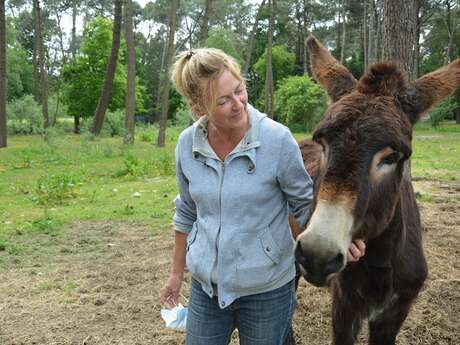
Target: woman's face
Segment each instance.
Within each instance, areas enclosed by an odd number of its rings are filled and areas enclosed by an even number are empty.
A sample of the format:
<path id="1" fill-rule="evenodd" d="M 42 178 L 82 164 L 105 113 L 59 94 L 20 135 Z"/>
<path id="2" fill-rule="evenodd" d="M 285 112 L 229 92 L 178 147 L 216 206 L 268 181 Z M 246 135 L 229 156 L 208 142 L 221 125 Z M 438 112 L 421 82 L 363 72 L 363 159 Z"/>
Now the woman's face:
<path id="1" fill-rule="evenodd" d="M 247 106 L 248 97 L 245 85 L 239 80 L 229 71 L 225 71 L 216 81 L 216 106 L 209 119 L 217 128 L 225 130 L 235 130 L 242 129 L 246 130 L 248 121 Z"/>

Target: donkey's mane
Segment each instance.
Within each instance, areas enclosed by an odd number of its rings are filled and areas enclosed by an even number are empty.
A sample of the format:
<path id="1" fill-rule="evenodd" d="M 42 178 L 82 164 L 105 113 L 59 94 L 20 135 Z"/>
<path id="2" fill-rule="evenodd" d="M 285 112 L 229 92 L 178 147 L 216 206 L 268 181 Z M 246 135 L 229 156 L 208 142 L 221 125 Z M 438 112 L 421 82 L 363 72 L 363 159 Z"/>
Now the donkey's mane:
<path id="1" fill-rule="evenodd" d="M 402 91 L 407 89 L 408 85 L 407 75 L 400 70 L 396 62 L 391 61 L 387 62 L 382 62 L 372 65 L 369 70 L 359 81 L 357 87 L 358 91 L 364 94 L 368 94 L 378 96 L 394 96 L 402 93 Z"/>

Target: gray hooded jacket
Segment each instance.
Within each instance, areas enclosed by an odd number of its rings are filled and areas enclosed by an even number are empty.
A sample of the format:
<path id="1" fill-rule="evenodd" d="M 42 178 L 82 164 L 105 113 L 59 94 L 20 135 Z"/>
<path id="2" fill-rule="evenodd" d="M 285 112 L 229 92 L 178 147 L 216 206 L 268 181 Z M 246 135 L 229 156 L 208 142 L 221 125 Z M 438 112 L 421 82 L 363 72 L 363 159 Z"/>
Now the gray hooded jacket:
<path id="1" fill-rule="evenodd" d="M 243 139 L 223 161 L 218 158 L 207 140 L 207 116 L 203 117 L 181 133 L 176 149 L 176 170 L 179 192 L 175 200 L 175 213 L 173 219 L 176 231 L 187 233 L 187 245 L 186 264 L 193 277 L 201 283 L 203 290 L 211 297 L 218 294 L 220 308 L 225 308 L 239 297 L 269 291 L 282 286 L 294 278 L 295 274 L 293 251 L 293 240 L 288 222 L 288 212 L 292 213 L 300 226 L 305 227 L 309 214 L 309 208 L 313 195 L 312 181 L 304 167 L 299 147 L 288 128 L 270 119 L 248 104 L 250 127 Z"/>

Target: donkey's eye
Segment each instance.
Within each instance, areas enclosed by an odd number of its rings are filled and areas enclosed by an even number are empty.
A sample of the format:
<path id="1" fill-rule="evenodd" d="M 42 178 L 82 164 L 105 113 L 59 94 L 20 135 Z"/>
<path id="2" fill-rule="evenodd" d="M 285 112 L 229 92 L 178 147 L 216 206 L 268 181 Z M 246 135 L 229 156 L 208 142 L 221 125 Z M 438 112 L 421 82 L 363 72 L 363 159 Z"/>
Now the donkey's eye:
<path id="1" fill-rule="evenodd" d="M 398 152 L 394 152 L 386 156 L 380 161 L 379 166 L 386 165 L 391 165 L 396 163 L 400 160 L 401 156 L 402 155 Z"/>

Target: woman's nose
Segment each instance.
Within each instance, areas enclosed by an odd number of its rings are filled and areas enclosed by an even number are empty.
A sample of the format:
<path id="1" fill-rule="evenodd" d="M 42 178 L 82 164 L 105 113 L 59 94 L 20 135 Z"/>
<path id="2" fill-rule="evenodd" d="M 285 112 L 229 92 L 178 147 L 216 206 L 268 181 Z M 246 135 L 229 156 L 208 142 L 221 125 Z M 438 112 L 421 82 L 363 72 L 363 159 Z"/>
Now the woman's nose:
<path id="1" fill-rule="evenodd" d="M 235 95 L 233 98 L 232 102 L 233 108 L 237 110 L 244 106 L 244 97 L 243 97 L 239 95 Z"/>

